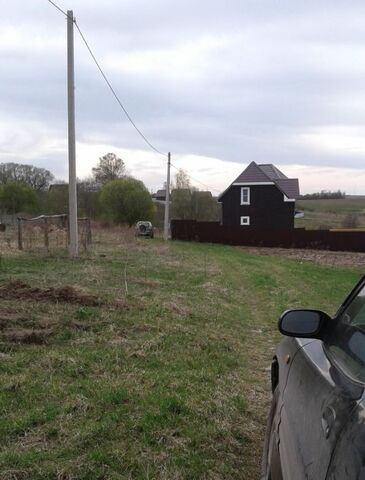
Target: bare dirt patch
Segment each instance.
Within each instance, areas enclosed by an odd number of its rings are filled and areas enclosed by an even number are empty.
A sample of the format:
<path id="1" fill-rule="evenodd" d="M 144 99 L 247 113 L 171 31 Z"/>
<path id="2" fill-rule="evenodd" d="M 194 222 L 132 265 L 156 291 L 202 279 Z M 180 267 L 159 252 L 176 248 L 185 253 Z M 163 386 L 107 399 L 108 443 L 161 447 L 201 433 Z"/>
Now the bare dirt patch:
<path id="1" fill-rule="evenodd" d="M 18 312 L 15 310 L 7 309 L 5 305 L 4 309 L 2 306 L 2 311 L 0 315 L 0 332 L 10 328 L 14 328 L 37 329 L 41 330 L 53 328 L 58 323 L 56 318 L 43 315 L 41 316 L 32 314 L 30 315 L 23 312 Z"/>
<path id="2" fill-rule="evenodd" d="M 7 299 L 27 300 L 26 299 L 41 301 L 46 301 L 58 303 L 59 302 L 64 302 L 89 306 L 99 306 L 104 303 L 97 297 L 93 295 L 84 293 L 77 290 L 73 287 L 68 285 L 57 288 L 52 287 L 44 289 L 33 287 L 21 281 L 17 280 L 0 285 L 0 298 Z"/>
<path id="3" fill-rule="evenodd" d="M 52 318 L 34 315 L 27 316 L 23 313 L 7 313 L 0 316 L 0 342 L 4 342 L 8 344 L 26 344 L 41 345 L 49 343 L 53 336 L 62 331 L 66 327 L 74 331 L 88 331 L 92 329 L 93 325 L 87 322 L 83 322 L 78 320 L 72 320 L 71 322 L 63 323 L 62 319 Z"/>
<path id="4" fill-rule="evenodd" d="M 56 319 L 43 316 L 40 317 L 32 315 L 27 316 L 24 312 L 20 313 L 7 311 L 6 313 L 0 315 L 0 342 L 4 342 L 8 344 L 27 344 L 40 345 L 47 344 L 53 335 L 55 335 L 61 325 Z M 80 329 L 79 325 L 81 322 L 72 322 L 70 326 L 71 328 L 76 330 Z"/>
<path id="5" fill-rule="evenodd" d="M 15 343 L 30 344 L 37 344 L 39 345 L 47 343 L 48 339 L 52 336 L 54 332 L 53 329 L 9 329 L 2 333 L 1 338 L 7 342 Z"/>
<path id="6" fill-rule="evenodd" d="M 351 252 L 324 251 L 320 250 L 298 249 L 272 248 L 244 247 L 237 247 L 246 252 L 247 252 L 265 256 L 278 256 L 296 259 L 302 261 L 307 261 L 323 265 L 353 267 L 365 267 L 365 253 Z"/>
<path id="7" fill-rule="evenodd" d="M 42 314 L 38 311 L 30 314 L 22 308 L 20 312 L 10 307 L 4 306 L 0 314 L 0 340 L 8 344 L 26 344 L 41 345 L 49 343 L 51 339 L 60 329 L 61 323 L 56 317 Z M 17 280 L 0 285 L 0 298 L 6 300 L 25 301 L 30 300 L 57 303 L 61 302 L 87 306 L 98 306 L 103 304 L 98 297 L 78 291 L 74 287 L 68 286 L 57 288 L 52 287 L 44 289 L 33 287 L 21 281 Z M 74 320 L 67 326 L 73 330 L 87 330 L 92 327 L 86 322 Z"/>
<path id="8" fill-rule="evenodd" d="M 0 330 L 10 324 L 17 323 L 19 319 L 19 315 L 15 312 L 5 312 L 0 315 Z"/>

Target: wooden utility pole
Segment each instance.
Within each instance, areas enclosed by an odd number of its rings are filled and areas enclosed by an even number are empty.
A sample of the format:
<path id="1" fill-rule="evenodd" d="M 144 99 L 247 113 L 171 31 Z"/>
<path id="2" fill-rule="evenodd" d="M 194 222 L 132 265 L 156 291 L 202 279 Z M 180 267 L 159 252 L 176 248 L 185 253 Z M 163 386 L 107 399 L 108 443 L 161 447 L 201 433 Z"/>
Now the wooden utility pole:
<path id="1" fill-rule="evenodd" d="M 168 156 L 167 172 L 166 193 L 165 206 L 164 227 L 164 240 L 168 240 L 169 238 L 169 217 L 170 195 L 170 174 L 171 158 L 171 154 L 169 151 Z"/>
<path id="2" fill-rule="evenodd" d="M 72 10 L 67 10 L 67 78 L 68 100 L 68 148 L 69 170 L 69 252 L 72 257 L 78 256 L 78 234 L 77 211 L 77 196 L 76 173 L 76 160 L 75 127 L 75 97 L 74 74 L 74 19 Z"/>

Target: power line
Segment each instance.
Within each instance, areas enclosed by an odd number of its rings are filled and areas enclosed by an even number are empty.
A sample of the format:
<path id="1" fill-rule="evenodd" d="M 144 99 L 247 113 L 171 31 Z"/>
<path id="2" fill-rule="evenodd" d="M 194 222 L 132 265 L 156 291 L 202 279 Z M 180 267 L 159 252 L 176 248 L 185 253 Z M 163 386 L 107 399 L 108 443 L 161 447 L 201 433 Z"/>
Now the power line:
<path id="1" fill-rule="evenodd" d="M 97 67 L 119 105 L 122 109 L 127 118 L 133 126 L 138 133 L 143 139 L 150 148 L 162 156 L 166 157 L 167 155 L 158 150 L 146 137 L 137 126 L 131 117 L 121 101 L 101 67 L 94 54 L 79 26 L 75 19 L 74 21 L 75 25 L 79 33 L 91 56 Z M 68 14 L 63 10 L 55 3 L 51 0 L 46 0 L 51 4 L 58 10 L 68 18 Z"/>
<path id="2" fill-rule="evenodd" d="M 162 156 L 166 157 L 166 155 L 156 148 L 146 137 L 137 126 L 131 117 L 121 101 L 118 96 L 107 77 L 96 58 L 75 19 L 75 24 L 78 31 L 92 58 L 112 93 L 119 105 L 122 109 L 127 118 L 141 137 L 150 148 Z"/>
<path id="3" fill-rule="evenodd" d="M 137 126 L 131 117 L 121 101 L 100 65 L 79 26 L 75 19 L 74 23 L 89 53 L 110 90 L 129 121 L 148 146 L 157 153 L 165 157 L 167 156 L 159 150 L 151 143 Z M 187 173 L 188 177 L 192 180 L 209 189 L 215 191 L 219 193 L 219 190 L 208 185 L 193 177 Z M 63 10 L 55 3 L 51 0 L 46 0 L 51 4 L 63 14 L 68 18 L 68 14 Z M 171 163 L 171 166 L 177 170 L 180 169 Z"/>
<path id="4" fill-rule="evenodd" d="M 46 0 L 62 13 L 67 17 L 68 17 L 67 13 L 63 10 L 55 3 L 51 0 Z"/>
<path id="5" fill-rule="evenodd" d="M 211 190 L 213 190 L 217 192 L 219 192 L 221 191 L 208 185 L 193 177 L 187 172 L 185 172 L 190 179 L 193 180 L 198 183 Z M 177 170 L 178 170 L 182 169 L 177 167 L 176 166 L 171 163 L 171 166 Z"/>
<path id="6" fill-rule="evenodd" d="M 207 188 L 216 192 L 220 193 L 220 190 L 219 190 L 208 185 L 193 177 L 188 173 L 186 171 L 187 176 L 192 180 L 198 183 Z M 177 167 L 171 163 L 171 166 L 177 170 L 177 171 L 181 169 Z"/>

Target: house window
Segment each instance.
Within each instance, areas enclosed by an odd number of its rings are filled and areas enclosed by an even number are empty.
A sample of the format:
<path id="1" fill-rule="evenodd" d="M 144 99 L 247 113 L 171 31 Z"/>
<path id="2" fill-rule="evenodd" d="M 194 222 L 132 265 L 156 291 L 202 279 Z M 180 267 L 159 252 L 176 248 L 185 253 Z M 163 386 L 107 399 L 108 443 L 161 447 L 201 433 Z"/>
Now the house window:
<path id="1" fill-rule="evenodd" d="M 240 219 L 240 225 L 243 226 L 249 226 L 250 224 L 250 217 L 248 216 L 241 216 Z"/>
<path id="2" fill-rule="evenodd" d="M 249 205 L 250 203 L 250 188 L 248 187 L 241 187 L 241 205 Z"/>

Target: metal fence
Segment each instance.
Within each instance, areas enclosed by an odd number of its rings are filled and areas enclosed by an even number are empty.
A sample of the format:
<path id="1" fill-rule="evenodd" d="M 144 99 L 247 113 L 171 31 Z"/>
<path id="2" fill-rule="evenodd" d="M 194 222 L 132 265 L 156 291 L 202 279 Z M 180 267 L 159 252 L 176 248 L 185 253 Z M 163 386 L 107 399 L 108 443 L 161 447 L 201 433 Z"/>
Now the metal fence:
<path id="1" fill-rule="evenodd" d="M 243 227 L 239 226 L 235 227 L 220 225 L 220 222 L 200 222 L 188 220 L 171 220 L 171 239 L 176 240 L 195 241 L 199 242 L 218 243 L 241 246 L 253 246 L 310 249 L 342 251 L 365 252 L 365 231 L 361 230 L 307 230 L 303 228 L 287 229 L 260 229 L 252 227 Z"/>
<path id="2" fill-rule="evenodd" d="M 17 244 L 19 250 L 32 250 L 40 247 L 49 250 L 52 248 L 58 248 L 62 247 L 67 248 L 69 243 L 69 234 L 68 215 L 63 214 L 59 215 L 43 215 L 29 219 L 17 217 Z M 86 249 L 92 240 L 90 218 L 78 218 L 79 230 L 79 243 Z"/>

